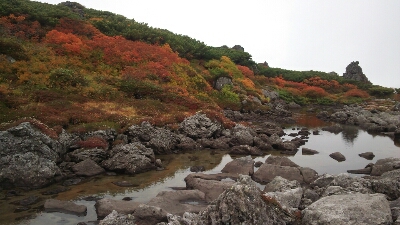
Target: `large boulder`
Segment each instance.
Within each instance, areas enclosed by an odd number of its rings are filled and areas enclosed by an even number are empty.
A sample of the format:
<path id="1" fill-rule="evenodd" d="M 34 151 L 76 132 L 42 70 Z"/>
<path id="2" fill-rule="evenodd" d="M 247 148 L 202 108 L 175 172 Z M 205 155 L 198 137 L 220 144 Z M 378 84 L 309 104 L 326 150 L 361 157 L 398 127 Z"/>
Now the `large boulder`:
<path id="1" fill-rule="evenodd" d="M 187 189 L 195 189 L 199 190 L 205 194 L 205 199 L 208 203 L 216 199 L 222 193 L 233 185 L 234 183 L 233 181 L 229 181 L 211 180 L 210 178 L 206 179 L 203 179 L 208 177 L 205 177 L 201 176 L 201 174 L 189 174 L 185 179 Z"/>
<path id="2" fill-rule="evenodd" d="M 102 220 L 100 220 L 99 225 L 135 225 L 137 224 L 135 218 L 135 217 L 129 215 L 131 214 L 126 215 L 126 214 L 119 213 L 115 210 L 114 210 L 109 214 Z"/>
<path id="3" fill-rule="evenodd" d="M 63 155 L 65 150 L 59 142 L 51 138 L 47 135 L 43 133 L 29 122 L 24 122 L 5 131 L 0 131 L 0 186 L 6 188 L 10 188 L 14 186 L 30 188 L 41 188 L 55 181 L 55 177 L 60 175 L 61 171 L 57 165 Z"/>
<path id="4" fill-rule="evenodd" d="M 135 225 L 152 225 L 163 222 L 167 222 L 167 212 L 164 210 L 160 208 L 143 204 L 141 204 L 134 212 L 132 215 L 135 217 L 136 223 Z"/>
<path id="5" fill-rule="evenodd" d="M 281 166 L 264 163 L 253 175 L 253 179 L 257 182 L 262 184 L 266 184 L 272 181 L 276 176 L 280 176 L 290 181 L 295 180 L 301 183 L 304 183 L 304 179 L 298 167 Z"/>
<path id="6" fill-rule="evenodd" d="M 256 132 L 252 129 L 249 127 L 244 126 L 240 124 L 237 124 L 232 130 L 232 137 L 230 141 L 230 145 L 233 146 L 245 145 L 252 146 L 254 145 L 254 137 L 256 136 Z"/>
<path id="7" fill-rule="evenodd" d="M 71 161 L 78 163 L 87 159 L 90 159 L 94 161 L 99 164 L 108 158 L 108 154 L 107 154 L 106 150 L 105 150 L 101 148 L 97 148 L 85 149 L 81 148 L 74 150 L 74 151 L 67 154 Z"/>
<path id="8" fill-rule="evenodd" d="M 175 134 L 169 130 L 162 128 L 153 127 L 149 122 L 145 121 L 139 126 L 137 125 L 133 125 L 128 128 L 127 135 L 128 133 L 128 139 L 132 141 L 132 142 L 139 141 L 143 143 L 148 147 L 152 148 L 156 154 L 167 154 L 172 152 L 175 148 L 179 141 L 179 137 Z"/>
<path id="9" fill-rule="evenodd" d="M 265 186 L 263 195 L 272 199 L 276 199 L 280 204 L 284 208 L 292 211 L 296 211 L 300 204 L 303 194 L 303 189 L 298 181 L 289 181 L 279 176 L 277 176 L 269 183 Z"/>
<path id="10" fill-rule="evenodd" d="M 209 138 L 213 136 L 217 131 L 221 130 L 221 125 L 217 123 L 212 121 L 204 114 L 200 113 L 196 113 L 195 115 L 185 118 L 180 124 L 180 129 L 181 133 L 190 137 L 194 139 Z"/>
<path id="11" fill-rule="evenodd" d="M 221 171 L 221 172 L 226 173 L 231 173 L 238 174 L 249 175 L 251 176 L 254 172 L 254 160 L 249 156 L 245 157 L 243 157 L 235 159 L 232 161 L 226 164 L 224 168 Z"/>
<path id="12" fill-rule="evenodd" d="M 328 225 L 332 224 L 339 225 L 343 225 L 358 224 L 362 225 L 377 224 L 388 225 L 392 223 L 392 219 L 389 204 L 384 195 L 380 194 L 364 194 L 357 193 L 353 194 L 331 195 L 320 199 L 312 204 L 302 211 L 303 219 L 303 224 L 314 225 Z"/>
<path id="13" fill-rule="evenodd" d="M 124 145 L 118 145 L 111 149 L 109 153 L 110 157 L 108 160 L 103 161 L 101 165 L 106 169 L 119 172 L 123 172 L 129 174 L 134 174 L 150 170 L 156 168 L 155 163 L 155 156 L 153 150 L 144 146 L 140 142 L 137 142 Z"/>
<path id="14" fill-rule="evenodd" d="M 379 176 L 386 172 L 391 171 L 396 169 L 400 169 L 400 158 L 396 158 L 390 157 L 391 158 L 380 159 L 373 165 L 371 173 L 371 176 Z"/>
<path id="15" fill-rule="evenodd" d="M 389 199 L 394 200 L 400 197 L 400 169 L 396 169 L 398 170 L 389 171 L 382 174 L 377 180 L 374 180 L 370 183 L 372 183 L 372 188 L 375 192 L 380 193 L 387 195 Z"/>
<path id="16" fill-rule="evenodd" d="M 190 224 L 270 224 L 287 224 L 294 221 L 294 218 L 288 216 L 286 211 L 279 207 L 274 203 L 263 199 L 260 191 L 249 176 L 240 175 L 238 181 L 230 188 L 224 192 L 209 206 L 203 211 L 199 213 L 199 217 Z"/>

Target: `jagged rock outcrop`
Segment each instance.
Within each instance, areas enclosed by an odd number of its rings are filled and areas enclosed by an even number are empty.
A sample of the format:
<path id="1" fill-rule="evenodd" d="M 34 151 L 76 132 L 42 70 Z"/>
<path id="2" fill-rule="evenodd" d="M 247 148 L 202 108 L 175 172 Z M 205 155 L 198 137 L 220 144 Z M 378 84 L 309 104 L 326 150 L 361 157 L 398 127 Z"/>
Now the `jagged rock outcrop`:
<path id="1" fill-rule="evenodd" d="M 5 131 L 0 131 L 0 186 L 10 188 L 14 186 L 30 188 L 40 188 L 52 183 L 55 179 L 55 177 L 61 175 L 61 172 L 56 163 L 60 161 L 64 150 L 59 142 L 51 138 L 36 128 L 30 122 L 24 122 Z"/>
<path id="2" fill-rule="evenodd" d="M 359 62 L 357 61 L 353 61 L 346 67 L 346 71 L 343 75 L 343 78 L 348 79 L 359 81 L 365 83 L 371 83 L 368 79 L 364 73 L 363 75 L 362 69 L 359 65 Z"/>

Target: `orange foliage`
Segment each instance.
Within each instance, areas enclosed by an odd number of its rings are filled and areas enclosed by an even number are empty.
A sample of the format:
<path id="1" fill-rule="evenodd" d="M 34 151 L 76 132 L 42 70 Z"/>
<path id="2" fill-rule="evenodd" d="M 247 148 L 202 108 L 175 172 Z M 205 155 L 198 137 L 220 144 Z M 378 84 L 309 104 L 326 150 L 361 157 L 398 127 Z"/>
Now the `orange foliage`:
<path id="1" fill-rule="evenodd" d="M 327 96 L 328 94 L 325 90 L 319 87 L 312 86 L 308 86 L 310 87 L 305 88 L 302 92 L 306 97 L 315 98 Z"/>
<path id="2" fill-rule="evenodd" d="M 284 86 L 286 87 L 290 87 L 295 88 L 301 90 L 302 90 L 308 87 L 308 85 L 303 83 L 290 81 L 286 81 Z"/>
<path id="3" fill-rule="evenodd" d="M 95 148 L 100 148 L 105 149 L 109 146 L 108 145 L 107 141 L 100 137 L 94 136 L 95 137 L 90 137 L 83 141 L 79 141 L 77 144 L 82 148 L 88 149 Z"/>
<path id="4" fill-rule="evenodd" d="M 347 91 L 353 89 L 357 89 L 357 86 L 356 86 L 352 84 L 346 83 L 342 85 L 343 89 L 343 91 Z"/>
<path id="5" fill-rule="evenodd" d="M 254 74 L 254 72 L 247 67 L 245 66 L 237 65 L 237 67 L 245 77 L 250 78 L 251 78 L 251 79 L 255 77 Z"/>
<path id="6" fill-rule="evenodd" d="M 280 76 L 279 77 L 271 78 L 270 78 L 272 81 L 274 83 L 278 86 L 280 87 L 284 87 L 287 81 L 282 78 L 284 77 Z"/>
<path id="7" fill-rule="evenodd" d="M 245 78 L 240 80 L 244 86 L 251 89 L 255 89 L 255 85 L 252 80 L 248 78 Z"/>
<path id="8" fill-rule="evenodd" d="M 335 90 L 339 89 L 340 85 L 336 80 L 329 80 L 331 81 L 321 79 L 320 77 L 314 77 L 307 79 L 303 81 L 304 83 L 309 85 L 312 86 L 320 87 L 324 89 L 329 91 L 330 90 Z"/>
<path id="9" fill-rule="evenodd" d="M 79 54 L 80 53 L 82 49 L 87 48 L 79 37 L 71 33 L 66 33 L 60 32 L 56 30 L 51 30 L 53 31 L 49 31 L 46 35 L 45 42 L 51 44 L 59 45 L 62 47 L 54 46 L 57 53 L 62 54 L 67 52 L 68 53 L 75 53 Z"/>
<path id="10" fill-rule="evenodd" d="M 351 97 L 368 98 L 369 96 L 369 94 L 365 91 L 358 89 L 350 89 L 352 90 L 348 90 L 344 95 L 347 97 Z"/>

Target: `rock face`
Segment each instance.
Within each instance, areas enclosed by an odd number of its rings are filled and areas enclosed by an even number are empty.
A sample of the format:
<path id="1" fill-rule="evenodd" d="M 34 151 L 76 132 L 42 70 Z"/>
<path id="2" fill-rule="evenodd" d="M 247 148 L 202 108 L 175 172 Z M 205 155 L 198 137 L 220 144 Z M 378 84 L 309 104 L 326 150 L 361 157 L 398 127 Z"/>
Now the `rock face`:
<path id="1" fill-rule="evenodd" d="M 183 121 L 181 122 L 180 127 L 181 132 L 189 137 L 194 139 L 209 138 L 213 136 L 217 131 L 221 129 L 221 128 L 220 124 L 216 123 L 215 123 L 204 114 L 198 113 L 190 117 L 188 117 Z"/>
<path id="2" fill-rule="evenodd" d="M 380 194 L 363 194 L 358 193 L 354 194 L 348 194 L 327 196 L 315 202 L 302 211 L 303 217 L 303 224 L 316 225 L 324 225 L 333 224 L 337 225 L 360 224 L 366 225 L 373 224 L 392 224 L 392 219 L 389 204 L 384 195 Z"/>
<path id="3" fill-rule="evenodd" d="M 19 187 L 38 188 L 43 187 L 53 182 L 55 177 L 61 173 L 59 167 L 55 164 L 60 161 L 60 156 L 64 153 L 62 147 L 58 141 L 52 139 L 48 136 L 37 129 L 29 122 L 24 122 L 15 127 L 9 129 L 5 131 L 0 131 L 0 186 L 8 188 L 15 186 Z"/>
<path id="4" fill-rule="evenodd" d="M 230 77 L 219 77 L 215 82 L 214 84 L 214 88 L 219 91 L 222 90 L 223 86 L 228 85 L 233 85 L 232 80 Z"/>
<path id="5" fill-rule="evenodd" d="M 370 82 L 366 76 L 367 75 L 363 74 L 362 69 L 359 65 L 359 62 L 357 61 L 353 61 L 346 67 L 346 71 L 343 75 L 343 78 L 347 79 L 354 80 L 370 84 Z"/>
<path id="6" fill-rule="evenodd" d="M 110 157 L 108 160 L 103 161 L 102 166 L 109 170 L 120 172 L 124 172 L 130 174 L 135 174 L 141 172 L 147 171 L 148 170 L 155 169 L 155 156 L 153 150 L 144 146 L 140 142 L 137 142 L 124 145 L 118 145 L 109 151 Z"/>

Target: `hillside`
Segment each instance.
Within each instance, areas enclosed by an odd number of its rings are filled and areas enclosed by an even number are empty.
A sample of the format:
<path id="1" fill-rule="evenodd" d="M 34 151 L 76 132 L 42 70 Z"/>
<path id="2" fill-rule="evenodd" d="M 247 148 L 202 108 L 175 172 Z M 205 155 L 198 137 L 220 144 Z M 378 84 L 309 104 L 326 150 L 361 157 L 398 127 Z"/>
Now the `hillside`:
<path id="1" fill-rule="evenodd" d="M 184 35 L 175 34 L 167 30 L 155 28 L 112 13 L 86 8 L 78 3 L 69 2 L 53 5 L 23 0 L 0 0 L 0 123 L 27 118 L 35 118 L 52 127 L 62 127 L 76 132 L 107 127 L 122 129 L 131 124 L 139 123 L 146 120 L 158 126 L 171 125 L 200 110 L 229 127 L 233 123 L 223 116 L 222 110 L 228 108 L 235 110 L 267 110 L 270 99 L 263 94 L 263 90 L 277 91 L 284 100 L 304 105 L 309 103 L 320 104 L 348 103 L 359 102 L 374 96 L 387 97 L 393 93 L 391 89 L 372 85 L 368 85 L 345 79 L 337 75 L 314 71 L 300 72 L 268 67 L 254 62 L 249 53 L 236 48 L 208 46 L 202 42 Z M 216 81 L 222 77 L 230 81 L 220 89 L 214 88 Z"/>

